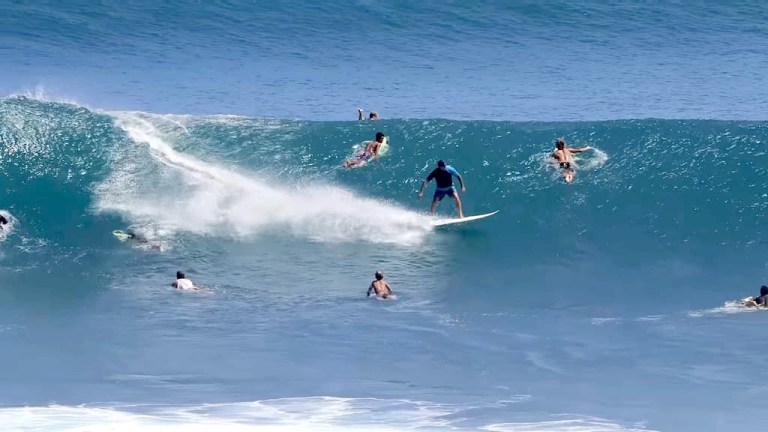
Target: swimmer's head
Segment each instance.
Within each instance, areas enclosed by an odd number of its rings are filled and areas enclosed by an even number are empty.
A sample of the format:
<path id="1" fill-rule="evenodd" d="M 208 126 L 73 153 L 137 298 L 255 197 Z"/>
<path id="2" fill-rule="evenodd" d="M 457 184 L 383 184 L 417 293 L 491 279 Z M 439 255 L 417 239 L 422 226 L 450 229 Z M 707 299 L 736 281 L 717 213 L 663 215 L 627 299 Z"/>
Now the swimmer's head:
<path id="1" fill-rule="evenodd" d="M 377 280 L 382 280 L 384 276 L 382 272 L 381 271 L 377 271 L 375 274 L 376 281 Z"/>
<path id="2" fill-rule="evenodd" d="M 555 140 L 555 144 L 557 149 L 560 150 L 564 149 L 565 145 L 565 142 L 563 138 L 559 138 Z"/>
<path id="3" fill-rule="evenodd" d="M 177 271 L 176 274 L 176 278 L 179 279 L 184 279 L 186 278 L 185 273 L 181 271 Z"/>
<path id="4" fill-rule="evenodd" d="M 9 223 L 8 219 L 5 216 L 1 215 L 0 216 L 0 225 L 4 225 Z"/>
<path id="5" fill-rule="evenodd" d="M 376 141 L 381 142 L 383 142 L 386 136 L 385 134 L 381 132 L 377 132 L 376 135 Z"/>
<path id="6" fill-rule="evenodd" d="M 370 112 L 369 115 L 369 119 L 373 120 L 378 119 L 378 113 L 376 112 Z"/>
<path id="7" fill-rule="evenodd" d="M 439 160 L 437 163 L 437 166 L 440 168 L 445 169 L 446 165 L 446 164 L 443 160 Z"/>
<path id="8" fill-rule="evenodd" d="M 763 296 L 768 294 L 768 286 L 762 285 L 760 291 L 760 295 Z"/>

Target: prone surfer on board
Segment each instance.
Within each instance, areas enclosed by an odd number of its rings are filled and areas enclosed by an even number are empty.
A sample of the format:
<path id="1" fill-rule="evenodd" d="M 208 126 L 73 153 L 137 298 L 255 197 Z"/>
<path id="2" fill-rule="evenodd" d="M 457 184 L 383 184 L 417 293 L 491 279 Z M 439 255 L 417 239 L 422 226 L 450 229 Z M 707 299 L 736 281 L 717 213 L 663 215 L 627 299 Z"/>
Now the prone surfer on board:
<path id="1" fill-rule="evenodd" d="M 393 296 L 393 292 L 388 284 L 384 279 L 384 274 L 380 271 L 375 272 L 375 280 L 371 282 L 367 292 L 367 296 L 370 297 L 372 292 L 375 292 L 376 297 L 382 299 L 387 299 L 391 296 Z"/>
<path id="2" fill-rule="evenodd" d="M 756 297 L 749 297 L 743 300 L 745 306 L 750 307 L 768 307 L 768 287 L 764 285 L 760 289 L 760 296 Z"/>
<path id="3" fill-rule="evenodd" d="M 176 280 L 170 285 L 174 288 L 184 290 L 194 290 L 198 288 L 194 286 L 191 280 L 187 279 L 184 272 L 178 270 L 176 274 Z"/>
<path id="4" fill-rule="evenodd" d="M 419 200 L 423 198 L 423 191 L 433 178 L 436 182 L 436 187 L 430 211 L 433 215 L 436 211 L 438 204 L 446 195 L 454 198 L 459 216 L 459 218 L 464 218 L 461 201 L 458 193 L 456 189 L 453 185 L 453 176 L 457 177 L 461 186 L 461 191 L 463 194 L 466 190 L 462 176 L 450 165 L 446 165 L 442 159 L 437 162 L 438 167 L 431 172 L 424 181 L 418 193 Z"/>
<path id="5" fill-rule="evenodd" d="M 573 181 L 575 174 L 575 170 L 573 166 L 573 158 L 572 154 L 584 152 L 591 149 L 590 147 L 576 148 L 567 147 L 564 138 L 559 138 L 555 140 L 556 148 L 551 157 L 555 159 L 558 163 L 563 172 L 564 178 L 567 183 L 571 183 Z"/>
<path id="6" fill-rule="evenodd" d="M 367 142 L 364 148 L 351 158 L 346 160 L 343 165 L 346 168 L 350 168 L 367 162 L 371 159 L 378 159 L 381 146 L 386 142 L 387 138 L 385 134 L 381 132 L 377 132 L 374 141 Z"/>

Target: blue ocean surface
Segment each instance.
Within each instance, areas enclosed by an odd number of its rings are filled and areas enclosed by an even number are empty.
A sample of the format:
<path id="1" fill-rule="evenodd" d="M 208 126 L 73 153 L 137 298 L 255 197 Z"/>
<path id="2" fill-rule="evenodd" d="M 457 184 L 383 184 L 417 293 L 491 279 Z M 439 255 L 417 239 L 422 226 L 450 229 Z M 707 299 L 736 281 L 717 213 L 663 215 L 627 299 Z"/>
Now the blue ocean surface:
<path id="1" fill-rule="evenodd" d="M 0 173 L 0 213 L 9 221 L 0 233 L 0 430 L 441 431 L 764 431 L 760 403 L 768 398 L 763 330 L 768 312 L 741 307 L 739 299 L 757 294 L 768 273 L 767 82 L 768 8 L 759 2 L 328 2 L 7 2 L 0 4 Z M 420 201 L 416 192 L 439 158 L 457 168 L 467 185 L 461 197 L 466 215 L 500 211 L 484 220 L 436 229 L 428 212 L 434 183 Z M 567 185 L 549 157 L 557 137 L 589 150 L 576 156 L 576 181 Z M 343 161 L 380 130 L 389 136 L 388 154 L 357 169 L 342 169 Z M 365 297 L 376 270 L 382 270 L 398 298 L 389 302 Z M 171 288 L 179 269 L 201 289 L 183 292 Z M 356 108 L 378 111 L 383 120 L 358 122 Z M 435 217 L 455 217 L 454 205 L 446 198 Z M 136 239 L 118 239 L 115 229 L 136 233 Z"/>

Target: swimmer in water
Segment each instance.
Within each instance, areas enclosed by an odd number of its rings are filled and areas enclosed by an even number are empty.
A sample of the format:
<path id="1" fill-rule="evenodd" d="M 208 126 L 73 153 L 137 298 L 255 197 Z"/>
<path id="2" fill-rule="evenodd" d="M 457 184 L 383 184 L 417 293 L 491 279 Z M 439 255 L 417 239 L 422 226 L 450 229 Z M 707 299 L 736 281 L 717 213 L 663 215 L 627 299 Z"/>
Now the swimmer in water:
<path id="1" fill-rule="evenodd" d="M 362 108 L 358 108 L 358 120 L 361 121 L 367 120 L 366 119 L 364 114 L 364 110 Z M 369 115 L 368 119 L 371 120 L 378 120 L 379 118 L 378 113 L 374 111 L 373 111 L 369 113 Z"/>
<path id="2" fill-rule="evenodd" d="M 4 226 L 8 224 L 9 222 L 7 218 L 4 215 L 0 214 L 0 231 L 4 230 Z"/>
<path id="3" fill-rule="evenodd" d="M 367 292 L 367 296 L 370 297 L 372 292 L 375 292 L 376 297 L 382 299 L 387 299 L 394 294 L 388 284 L 384 279 L 384 274 L 380 271 L 375 272 L 375 280 L 371 282 Z"/>
<path id="4" fill-rule="evenodd" d="M 563 172 L 564 178 L 567 183 L 571 183 L 573 181 L 575 174 L 575 170 L 573 166 L 573 154 L 580 153 L 591 149 L 591 147 L 575 148 L 571 148 L 567 146 L 565 141 L 562 137 L 555 140 L 556 148 L 551 157 L 555 159 L 558 163 L 560 168 Z"/>
<path id="5" fill-rule="evenodd" d="M 192 281 L 186 278 L 185 274 L 181 271 L 177 271 L 176 276 L 176 280 L 170 285 L 174 288 L 184 290 L 195 290 L 198 288 L 193 285 Z"/>

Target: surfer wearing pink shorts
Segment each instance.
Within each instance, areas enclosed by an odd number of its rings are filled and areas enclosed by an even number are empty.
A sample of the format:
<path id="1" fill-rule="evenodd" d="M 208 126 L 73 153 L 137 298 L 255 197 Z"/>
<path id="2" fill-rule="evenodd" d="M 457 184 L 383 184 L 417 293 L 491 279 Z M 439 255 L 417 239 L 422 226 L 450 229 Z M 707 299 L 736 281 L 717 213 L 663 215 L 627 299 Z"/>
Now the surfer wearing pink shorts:
<path id="1" fill-rule="evenodd" d="M 364 149 L 351 158 L 346 160 L 343 165 L 346 168 L 350 168 L 365 163 L 371 159 L 378 159 L 381 146 L 385 143 L 386 138 L 387 138 L 385 134 L 381 132 L 377 132 L 374 141 L 369 141 L 366 145 Z"/>

